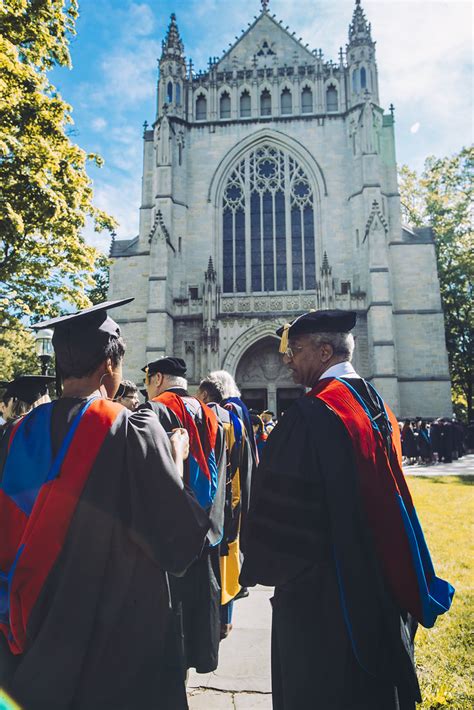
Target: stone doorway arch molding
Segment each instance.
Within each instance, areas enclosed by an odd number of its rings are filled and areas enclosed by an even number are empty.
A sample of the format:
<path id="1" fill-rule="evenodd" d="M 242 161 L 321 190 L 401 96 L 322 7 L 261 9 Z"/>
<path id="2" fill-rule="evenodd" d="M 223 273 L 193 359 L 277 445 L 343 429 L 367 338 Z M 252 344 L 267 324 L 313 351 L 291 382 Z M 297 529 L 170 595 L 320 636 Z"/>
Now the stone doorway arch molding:
<path id="1" fill-rule="evenodd" d="M 222 369 L 226 370 L 235 378 L 238 365 L 245 352 L 255 344 L 264 338 L 271 337 L 275 339 L 275 349 L 278 351 L 279 339 L 274 332 L 283 324 L 280 321 L 272 320 L 257 325 L 248 329 L 237 338 L 232 344 L 225 355 L 222 364 Z"/>

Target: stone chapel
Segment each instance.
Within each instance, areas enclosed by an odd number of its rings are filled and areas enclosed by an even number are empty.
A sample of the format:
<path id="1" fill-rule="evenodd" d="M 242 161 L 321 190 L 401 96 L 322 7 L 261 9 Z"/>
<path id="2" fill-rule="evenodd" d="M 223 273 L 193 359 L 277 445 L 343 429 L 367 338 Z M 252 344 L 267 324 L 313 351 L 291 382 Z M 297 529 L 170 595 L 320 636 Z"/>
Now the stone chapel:
<path id="1" fill-rule="evenodd" d="M 375 43 L 360 0 L 356 0 L 345 49 L 341 49 L 336 61 L 325 59 L 321 50 L 312 50 L 271 13 L 268 0 L 262 0 L 259 15 L 221 57 L 210 57 L 207 70 L 196 72 L 186 57 L 176 18 L 172 14 L 159 62 L 156 119 L 151 127 L 145 124 L 143 139 L 143 174 L 139 234 L 132 239 L 112 241 L 110 299 L 134 295 L 136 300 L 121 310 L 119 319 L 127 345 L 124 376 L 143 383 L 143 364 L 171 353 L 186 360 L 191 391 L 210 370 L 224 368 L 234 375 L 248 406 L 280 412 L 300 393 L 281 362 L 275 329 L 311 308 L 340 308 L 357 310 L 355 368 L 374 384 L 400 418 L 445 416 L 451 413 L 450 383 L 434 245 L 430 229 L 412 229 L 402 223 L 397 181 L 393 107 L 386 113 L 380 105 Z"/>

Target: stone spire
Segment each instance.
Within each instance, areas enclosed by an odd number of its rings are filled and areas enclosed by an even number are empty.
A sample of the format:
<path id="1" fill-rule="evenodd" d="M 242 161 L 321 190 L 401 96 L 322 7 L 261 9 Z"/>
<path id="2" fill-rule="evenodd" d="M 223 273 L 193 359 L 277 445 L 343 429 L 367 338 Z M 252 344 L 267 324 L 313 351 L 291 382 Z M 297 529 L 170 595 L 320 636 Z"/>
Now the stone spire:
<path id="1" fill-rule="evenodd" d="M 356 0 L 356 6 L 353 15 L 352 22 L 349 26 L 349 46 L 355 46 L 363 44 L 366 45 L 372 45 L 371 28 L 371 24 L 367 22 L 367 21 L 364 11 L 361 6 L 360 0 Z"/>
<path id="2" fill-rule="evenodd" d="M 162 42 L 162 51 L 161 62 L 165 59 L 180 59 L 183 57 L 184 47 L 179 31 L 176 20 L 176 15 L 173 13 L 170 18 L 170 22 L 165 39 Z"/>
<path id="3" fill-rule="evenodd" d="M 216 281 L 217 273 L 214 268 L 212 257 L 209 257 L 208 267 L 206 272 L 205 273 L 205 281 L 214 282 Z"/>
<path id="4" fill-rule="evenodd" d="M 321 274 L 324 275 L 328 274 L 329 275 L 331 274 L 332 270 L 329 264 L 327 253 L 328 252 L 324 251 L 322 267 L 321 268 Z"/>

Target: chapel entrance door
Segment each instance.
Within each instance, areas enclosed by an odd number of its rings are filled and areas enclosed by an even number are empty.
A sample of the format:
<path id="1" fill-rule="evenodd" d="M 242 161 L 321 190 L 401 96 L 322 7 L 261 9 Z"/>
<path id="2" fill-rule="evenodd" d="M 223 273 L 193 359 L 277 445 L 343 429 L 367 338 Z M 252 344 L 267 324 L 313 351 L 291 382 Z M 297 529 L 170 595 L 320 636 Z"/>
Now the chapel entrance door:
<path id="1" fill-rule="evenodd" d="M 274 412 L 277 417 L 301 393 L 302 388 L 294 385 L 291 374 L 283 363 L 282 358 L 278 350 L 279 338 L 268 336 L 254 343 L 243 355 L 237 367 L 236 376 L 236 381 L 242 393 L 242 398 L 248 407 L 261 411 L 268 409 Z"/>
<path id="2" fill-rule="evenodd" d="M 249 409 L 252 409 L 260 413 L 266 409 L 267 409 L 267 392 L 265 388 L 243 388 L 241 391 L 242 398 L 245 403 Z"/>

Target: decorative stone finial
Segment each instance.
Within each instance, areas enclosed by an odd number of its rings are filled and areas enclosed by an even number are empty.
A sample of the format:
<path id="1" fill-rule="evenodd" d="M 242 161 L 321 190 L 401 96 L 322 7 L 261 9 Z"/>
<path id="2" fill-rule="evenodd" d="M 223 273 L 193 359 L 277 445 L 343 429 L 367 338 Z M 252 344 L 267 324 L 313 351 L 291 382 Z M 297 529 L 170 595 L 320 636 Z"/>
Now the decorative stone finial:
<path id="1" fill-rule="evenodd" d="M 264 12 L 268 12 L 269 0 L 261 0 L 262 11 Z"/>
<path id="2" fill-rule="evenodd" d="M 109 251 L 109 256 L 110 258 L 113 254 L 116 238 L 117 235 L 116 234 L 115 230 L 112 230 L 111 235 L 111 241 Z"/>
<path id="3" fill-rule="evenodd" d="M 349 44 L 353 46 L 364 44 L 372 44 L 371 29 L 371 25 L 367 21 L 364 11 L 361 6 L 360 0 L 356 0 L 356 4 L 353 15 L 352 22 L 349 27 Z"/>
<path id="4" fill-rule="evenodd" d="M 176 15 L 172 12 L 170 19 L 170 24 L 169 24 L 166 36 L 162 43 L 162 53 L 161 60 L 168 58 L 171 59 L 182 58 L 184 50 L 184 46 L 180 36 L 176 20 Z"/>
<path id="5" fill-rule="evenodd" d="M 205 280 L 208 281 L 215 281 L 217 276 L 217 273 L 214 267 L 212 258 L 210 255 L 209 259 L 207 271 L 205 273 Z"/>
<path id="6" fill-rule="evenodd" d="M 330 267 L 328 259 L 327 252 L 325 251 L 323 256 L 323 260 L 321 270 L 321 274 L 324 275 L 330 275 L 332 271 L 331 267 Z"/>

